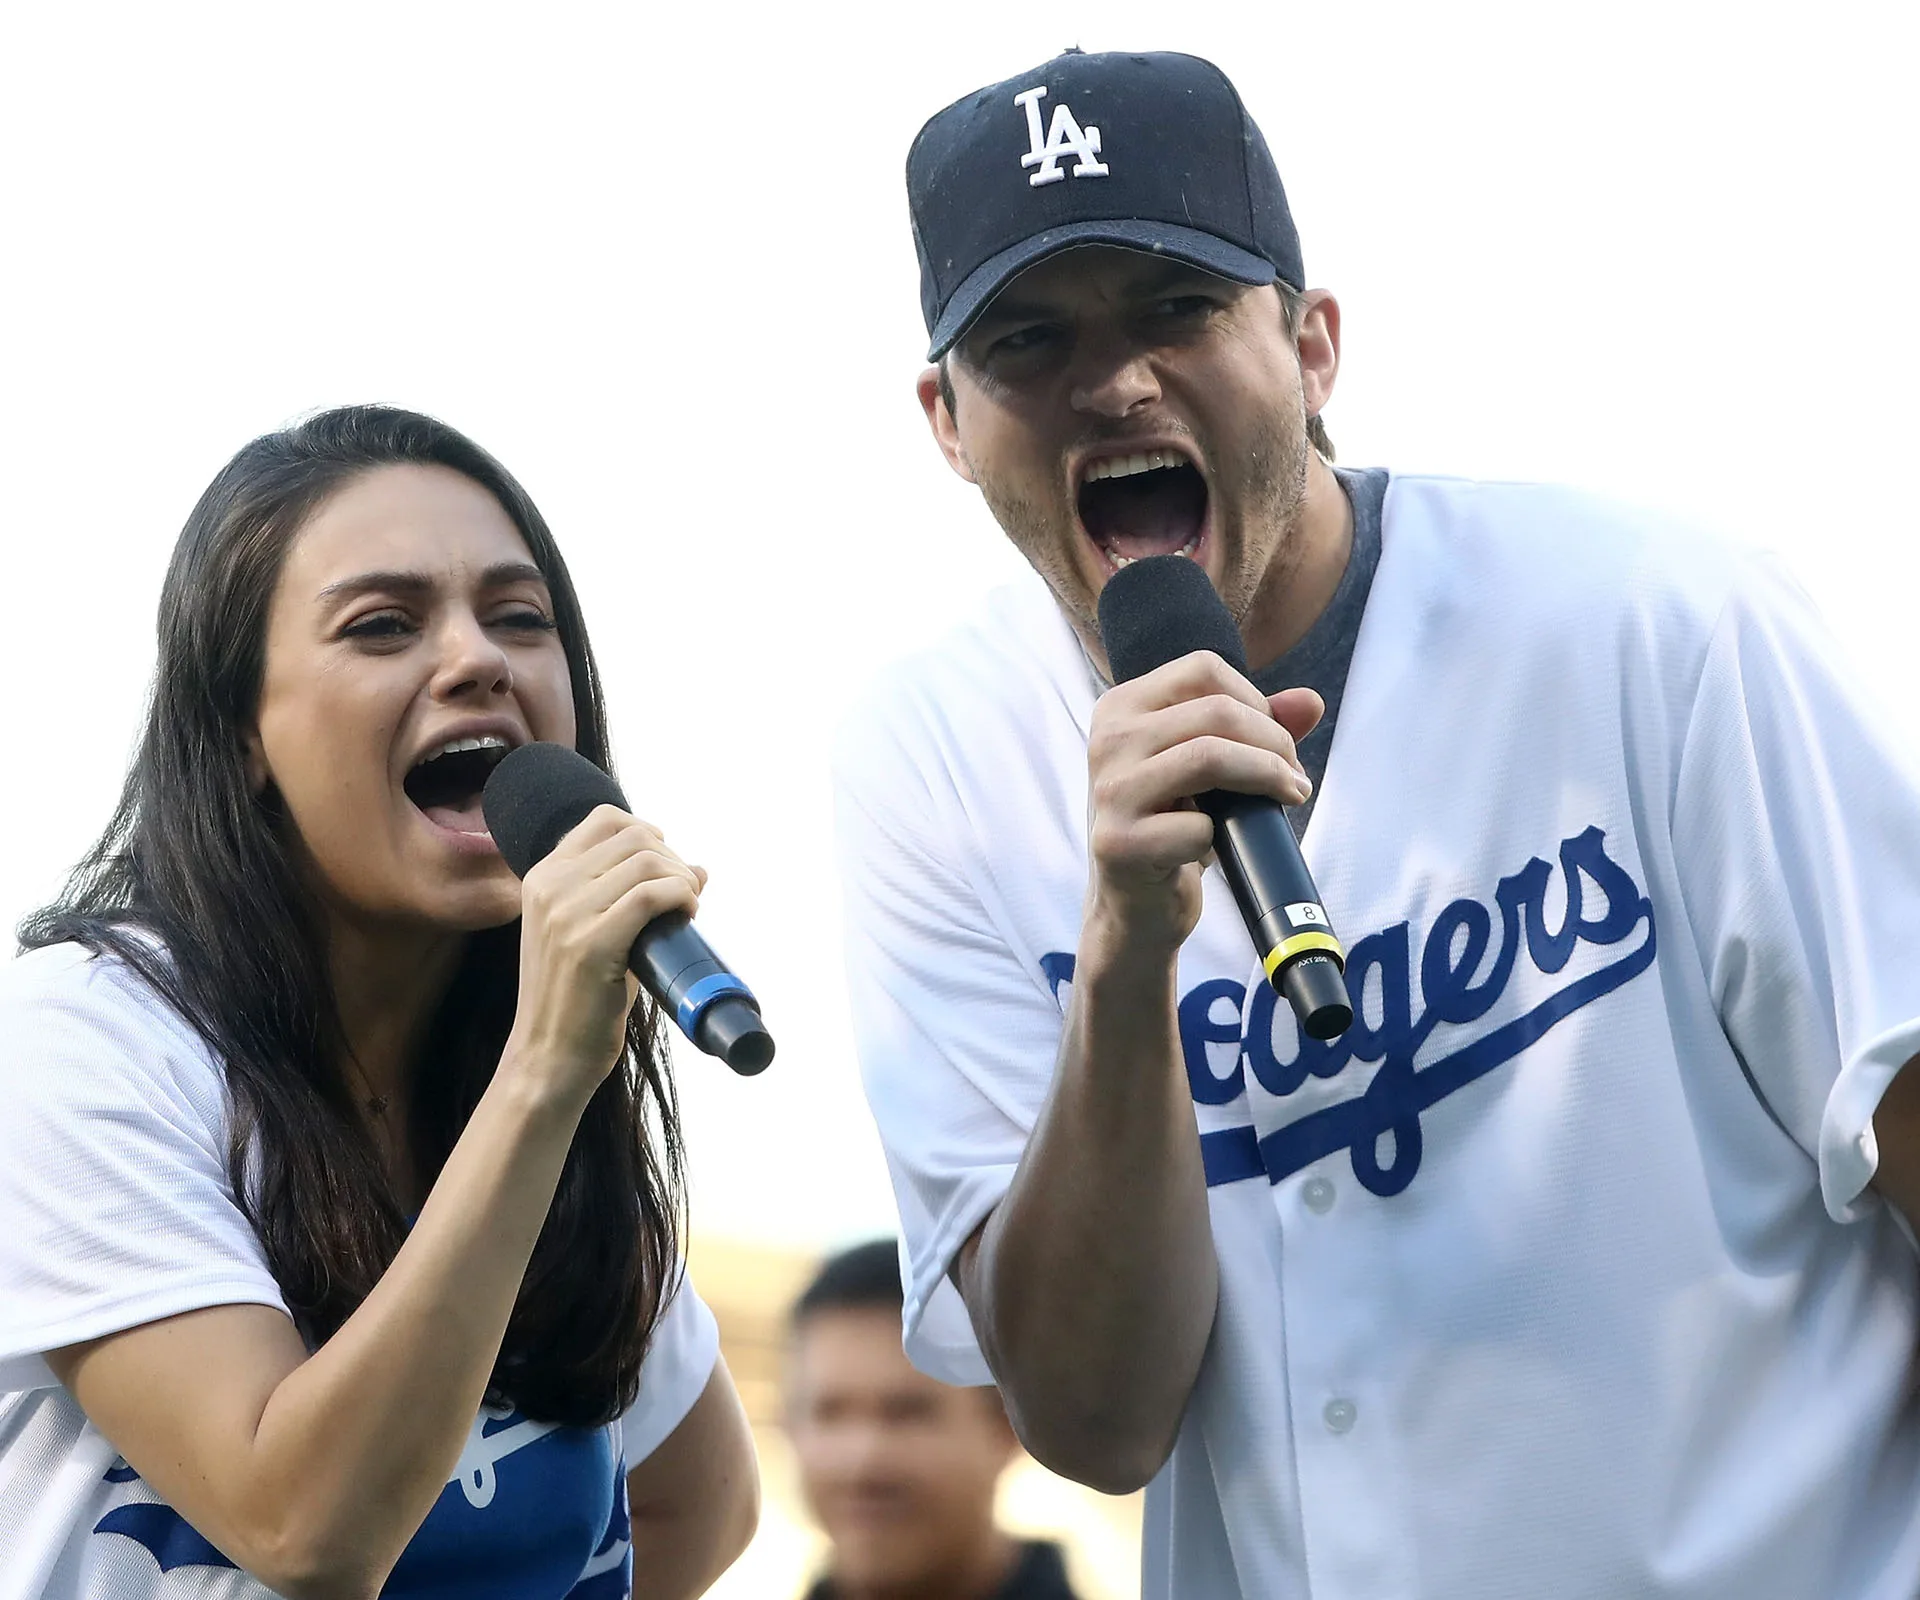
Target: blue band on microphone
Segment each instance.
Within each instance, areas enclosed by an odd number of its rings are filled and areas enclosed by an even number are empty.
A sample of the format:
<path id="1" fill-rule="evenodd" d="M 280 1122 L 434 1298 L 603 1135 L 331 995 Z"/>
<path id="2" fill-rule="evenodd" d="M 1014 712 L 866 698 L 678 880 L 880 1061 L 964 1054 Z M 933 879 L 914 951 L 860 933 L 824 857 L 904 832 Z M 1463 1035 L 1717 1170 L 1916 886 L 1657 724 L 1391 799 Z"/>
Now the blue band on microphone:
<path id="1" fill-rule="evenodd" d="M 681 998 L 677 1006 L 676 1019 L 681 1030 L 689 1038 L 693 1038 L 701 1014 L 713 1001 L 732 994 L 753 1001 L 755 997 L 742 980 L 728 971 L 710 974 L 691 985 Z"/>

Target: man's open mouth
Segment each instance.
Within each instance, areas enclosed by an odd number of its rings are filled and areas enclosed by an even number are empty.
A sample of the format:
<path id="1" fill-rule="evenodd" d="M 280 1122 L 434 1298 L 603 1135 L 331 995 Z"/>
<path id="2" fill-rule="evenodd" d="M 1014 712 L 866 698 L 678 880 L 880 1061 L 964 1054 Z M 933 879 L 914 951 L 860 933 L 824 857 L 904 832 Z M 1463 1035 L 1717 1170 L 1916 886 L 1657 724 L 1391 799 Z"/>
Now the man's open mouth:
<path id="1" fill-rule="evenodd" d="M 1169 554 L 1193 554 L 1203 536 L 1209 495 L 1204 477 L 1185 456 L 1174 450 L 1159 449 L 1096 460 L 1087 468 L 1077 495 L 1077 511 L 1088 535 L 1116 569 L 1142 557 Z"/>
<path id="2" fill-rule="evenodd" d="M 469 834 L 483 834 L 488 831 L 482 807 L 482 793 L 487 777 L 511 747 L 506 739 L 495 734 L 451 741 L 420 758 L 407 774 L 402 785 L 410 800 L 424 815 L 443 828 Z"/>

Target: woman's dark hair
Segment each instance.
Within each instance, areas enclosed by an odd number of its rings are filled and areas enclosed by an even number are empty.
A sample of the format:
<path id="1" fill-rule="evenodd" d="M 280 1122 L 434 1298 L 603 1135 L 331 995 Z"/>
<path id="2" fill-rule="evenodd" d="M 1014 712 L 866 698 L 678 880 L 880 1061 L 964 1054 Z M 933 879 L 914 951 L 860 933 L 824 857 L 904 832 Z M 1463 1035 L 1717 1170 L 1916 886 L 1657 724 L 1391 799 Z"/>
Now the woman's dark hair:
<path id="1" fill-rule="evenodd" d="M 441 421 L 395 408 L 362 406 L 328 411 L 247 444 L 217 476 L 188 517 L 169 564 L 159 608 L 157 669 L 144 733 L 114 817 L 56 901 L 21 925 L 24 948 L 71 940 L 126 961 L 194 1026 L 224 1065 L 232 1110 L 229 1174 L 299 1328 L 311 1345 L 328 1338 L 365 1298 L 399 1249 L 409 1223 L 343 1076 L 344 1044 L 330 981 L 324 930 L 296 874 L 277 797 L 252 791 L 243 743 L 258 710 L 270 604 L 289 542 L 326 500 L 363 474 L 394 463 L 449 467 L 488 489 L 515 524 L 547 582 L 571 679 L 579 752 L 609 767 L 605 709 L 577 598 L 550 530 L 522 487 L 494 458 Z M 582 1425 L 611 1420 L 634 1401 L 643 1351 L 677 1274 L 684 1214 L 683 1148 L 656 1007 L 644 997 L 628 1022 L 626 1050 L 582 1116 L 495 1363 L 489 1395 L 543 1421 Z M 516 1012 L 519 922 L 469 936 L 460 965 L 433 1018 L 414 1084 L 410 1152 L 425 1182 L 435 1179 L 492 1077 Z"/>

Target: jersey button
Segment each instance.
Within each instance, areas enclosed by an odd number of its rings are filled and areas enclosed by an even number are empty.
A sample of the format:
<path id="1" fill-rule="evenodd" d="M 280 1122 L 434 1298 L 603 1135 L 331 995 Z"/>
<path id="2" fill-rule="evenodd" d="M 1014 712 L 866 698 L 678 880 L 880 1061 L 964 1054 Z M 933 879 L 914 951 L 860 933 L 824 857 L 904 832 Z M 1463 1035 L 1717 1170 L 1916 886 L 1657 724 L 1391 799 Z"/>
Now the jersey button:
<path id="1" fill-rule="evenodd" d="M 1336 1193 L 1334 1184 L 1326 1178 L 1317 1176 L 1308 1181 L 1302 1188 L 1302 1198 L 1307 1208 L 1313 1213 L 1323 1215 L 1331 1209 L 1335 1201 Z"/>
<path id="2" fill-rule="evenodd" d="M 1351 1400 L 1341 1398 L 1328 1401 L 1323 1411 L 1323 1420 L 1328 1430 L 1337 1435 L 1345 1434 L 1353 1428 L 1357 1419 L 1357 1408 Z"/>

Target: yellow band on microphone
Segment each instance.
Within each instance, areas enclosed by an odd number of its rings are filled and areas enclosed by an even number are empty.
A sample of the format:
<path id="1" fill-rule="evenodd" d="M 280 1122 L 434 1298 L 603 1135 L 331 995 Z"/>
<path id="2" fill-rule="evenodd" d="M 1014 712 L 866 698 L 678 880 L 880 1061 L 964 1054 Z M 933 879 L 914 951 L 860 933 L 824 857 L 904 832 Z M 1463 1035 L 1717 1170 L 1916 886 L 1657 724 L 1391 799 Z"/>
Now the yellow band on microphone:
<path id="1" fill-rule="evenodd" d="M 1344 951 L 1338 940 L 1331 934 L 1319 930 L 1293 934 L 1272 949 L 1263 960 L 1267 977 L 1271 980 L 1280 966 L 1309 951 L 1329 952 L 1344 969 Z"/>

